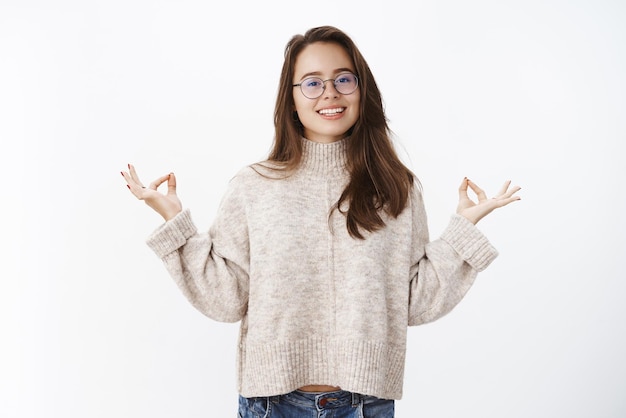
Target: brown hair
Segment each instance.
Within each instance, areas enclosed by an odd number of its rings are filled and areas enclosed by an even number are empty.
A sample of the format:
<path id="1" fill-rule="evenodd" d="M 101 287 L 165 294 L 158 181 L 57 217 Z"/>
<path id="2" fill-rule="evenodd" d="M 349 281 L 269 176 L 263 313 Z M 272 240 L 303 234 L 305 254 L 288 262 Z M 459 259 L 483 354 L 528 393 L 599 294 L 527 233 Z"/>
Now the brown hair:
<path id="1" fill-rule="evenodd" d="M 360 96 L 360 107 L 359 118 L 349 133 L 350 137 L 346 144 L 348 169 L 351 178 L 334 208 L 345 214 L 348 231 L 352 237 L 364 239 L 360 229 L 372 232 L 384 227 L 385 223 L 380 214 L 381 209 L 395 218 L 402 212 L 406 205 L 410 189 L 414 181 L 414 175 L 398 158 L 390 138 L 390 131 L 383 108 L 382 97 L 367 63 L 350 37 L 340 30 L 330 25 L 309 29 L 304 35 L 295 35 L 286 45 L 274 115 L 275 133 L 273 146 L 268 157 L 269 161 L 277 162 L 288 171 L 297 168 L 301 161 L 303 128 L 300 122 L 294 117 L 293 80 L 295 62 L 300 52 L 308 45 L 318 42 L 333 42 L 344 48 L 352 59 L 359 80 Z M 349 202 L 347 212 L 341 209 L 344 202 Z"/>

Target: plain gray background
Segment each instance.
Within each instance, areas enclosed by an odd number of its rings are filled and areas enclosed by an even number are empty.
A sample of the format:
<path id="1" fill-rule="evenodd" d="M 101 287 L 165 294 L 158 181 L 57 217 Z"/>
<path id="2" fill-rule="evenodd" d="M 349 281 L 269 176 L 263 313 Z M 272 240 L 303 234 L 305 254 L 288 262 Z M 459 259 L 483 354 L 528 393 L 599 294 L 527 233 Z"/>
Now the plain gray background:
<path id="1" fill-rule="evenodd" d="M 456 207 L 458 183 L 467 175 L 492 195 L 507 178 L 522 186 L 522 201 L 494 213 L 478 224 L 501 253 L 455 310 L 435 323 L 410 329 L 403 401 L 397 402 L 397 417 L 551 417 L 625 417 L 626 360 L 623 259 L 625 246 L 623 144 L 626 137 L 626 7 L 622 1 L 497 1 L 477 0 L 296 2 L 292 1 L 237 2 L 117 0 L 109 1 L 25 1 L 0 4 L 0 162 L 2 166 L 0 320 L 0 416 L 9 418 L 186 417 L 234 417 L 236 412 L 235 349 L 238 325 L 217 323 L 203 317 L 186 302 L 144 240 L 162 220 L 128 192 L 119 173 L 131 161 L 146 182 L 172 170 L 178 175 L 180 197 L 202 230 L 209 227 L 229 178 L 244 165 L 262 159 L 270 148 L 273 133 L 272 116 L 284 45 L 292 35 L 321 24 L 335 24 L 352 36 L 368 61 L 381 89 L 400 155 L 422 180 L 432 238 L 438 237 Z"/>

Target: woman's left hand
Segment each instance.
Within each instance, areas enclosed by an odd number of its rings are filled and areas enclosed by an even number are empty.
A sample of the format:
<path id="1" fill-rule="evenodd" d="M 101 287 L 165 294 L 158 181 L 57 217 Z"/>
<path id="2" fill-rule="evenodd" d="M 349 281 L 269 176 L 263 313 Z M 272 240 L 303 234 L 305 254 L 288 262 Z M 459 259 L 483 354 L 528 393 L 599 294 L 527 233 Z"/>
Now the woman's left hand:
<path id="1" fill-rule="evenodd" d="M 511 187 L 510 180 L 504 183 L 497 196 L 492 198 L 488 198 L 483 190 L 466 177 L 459 187 L 459 203 L 457 209 L 457 213 L 475 224 L 495 209 L 505 206 L 512 202 L 522 199 L 514 194 L 522 188 L 518 186 Z M 468 186 L 477 195 L 478 202 L 472 201 L 468 195 Z"/>

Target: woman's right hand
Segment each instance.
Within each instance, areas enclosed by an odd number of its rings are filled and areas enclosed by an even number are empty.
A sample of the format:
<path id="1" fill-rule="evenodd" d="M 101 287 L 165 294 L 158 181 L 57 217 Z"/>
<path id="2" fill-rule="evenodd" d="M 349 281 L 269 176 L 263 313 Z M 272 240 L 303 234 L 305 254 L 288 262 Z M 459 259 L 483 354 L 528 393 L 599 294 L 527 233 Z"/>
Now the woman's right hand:
<path id="1" fill-rule="evenodd" d="M 121 173 L 127 183 L 127 187 L 137 199 L 142 200 L 149 206 L 162 216 L 167 222 L 182 211 L 182 204 L 176 194 L 176 179 L 174 173 L 167 174 L 155 180 L 147 187 L 143 185 L 138 176 L 133 165 L 128 164 L 128 172 L 122 171 Z M 167 180 L 168 191 L 165 195 L 156 189 Z"/>

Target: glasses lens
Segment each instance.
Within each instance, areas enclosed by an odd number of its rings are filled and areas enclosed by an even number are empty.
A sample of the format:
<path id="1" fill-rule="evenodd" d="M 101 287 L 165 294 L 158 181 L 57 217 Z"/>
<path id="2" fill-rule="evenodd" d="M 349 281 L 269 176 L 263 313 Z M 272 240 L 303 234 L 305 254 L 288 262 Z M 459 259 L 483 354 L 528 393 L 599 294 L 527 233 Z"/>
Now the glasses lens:
<path id="1" fill-rule="evenodd" d="M 301 91 L 307 98 L 314 99 L 319 97 L 323 94 L 325 87 L 325 82 L 321 78 L 313 77 L 304 79 L 300 84 Z M 358 88 L 358 80 L 357 76 L 351 73 L 343 73 L 334 78 L 334 85 L 336 90 L 341 94 L 347 95 L 352 93 Z M 332 79 L 325 81 L 333 81 Z"/>
<path id="2" fill-rule="evenodd" d="M 311 98 L 316 98 L 320 96 L 323 92 L 324 88 L 323 79 L 311 77 L 306 79 L 301 82 L 301 88 L 302 92 L 306 97 Z"/>
<path id="3" fill-rule="evenodd" d="M 338 75 L 334 82 L 335 87 L 338 92 L 345 95 L 353 93 L 356 89 L 358 85 L 358 81 L 357 77 L 353 74 L 349 73 L 345 73 Z"/>

